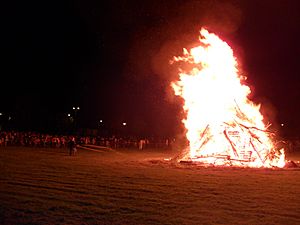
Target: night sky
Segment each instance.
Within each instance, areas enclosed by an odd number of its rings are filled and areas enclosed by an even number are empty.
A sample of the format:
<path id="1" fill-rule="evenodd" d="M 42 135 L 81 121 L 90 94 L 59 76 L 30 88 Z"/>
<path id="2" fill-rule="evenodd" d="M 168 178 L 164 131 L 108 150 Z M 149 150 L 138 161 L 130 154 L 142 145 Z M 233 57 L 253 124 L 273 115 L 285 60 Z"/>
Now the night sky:
<path id="1" fill-rule="evenodd" d="M 68 113 L 74 114 L 72 106 L 80 106 L 78 113 L 78 126 L 84 128 L 98 128 L 100 118 L 108 129 L 120 129 L 122 122 L 127 122 L 127 133 L 151 135 L 174 135 L 181 132 L 180 122 L 182 115 L 180 101 L 172 95 L 169 85 L 171 81 L 175 79 L 177 68 L 169 64 L 169 60 L 175 55 L 181 55 L 183 47 L 195 46 L 202 26 L 217 34 L 231 45 L 240 62 L 242 72 L 249 77 L 247 81 L 252 90 L 251 100 L 263 103 L 262 109 L 268 121 L 274 124 L 286 124 L 281 129 L 283 135 L 297 136 L 300 131 L 300 72 L 299 68 L 300 38 L 300 2 L 291 0 L 203 1 L 180 0 L 160 1 L 156 0 L 150 1 L 53 1 L 24 1 L 1 4 L 0 68 L 1 78 L 1 97 L 0 112 L 5 116 L 11 116 L 9 123 L 5 123 L 7 128 L 53 132 L 64 131 L 63 125 L 59 122 L 66 119 Z"/>

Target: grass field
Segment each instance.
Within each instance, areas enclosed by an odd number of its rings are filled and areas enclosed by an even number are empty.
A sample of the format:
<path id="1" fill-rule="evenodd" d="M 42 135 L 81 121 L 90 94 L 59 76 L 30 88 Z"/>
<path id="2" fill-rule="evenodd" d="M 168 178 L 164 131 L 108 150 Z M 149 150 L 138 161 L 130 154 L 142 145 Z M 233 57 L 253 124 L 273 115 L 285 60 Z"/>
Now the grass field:
<path id="1" fill-rule="evenodd" d="M 67 149 L 49 149 L 10 147 L 0 149 L 0 224 L 142 224 L 252 224 L 300 224 L 300 169 L 258 169 L 236 168 L 207 168 L 196 166 L 178 164 L 162 159 L 174 156 L 175 153 L 169 150 L 118 150 L 114 151 L 104 150 L 96 152 L 80 149 L 75 156 L 68 156 Z M 299 155 L 290 155 L 295 159 L 300 159 Z"/>

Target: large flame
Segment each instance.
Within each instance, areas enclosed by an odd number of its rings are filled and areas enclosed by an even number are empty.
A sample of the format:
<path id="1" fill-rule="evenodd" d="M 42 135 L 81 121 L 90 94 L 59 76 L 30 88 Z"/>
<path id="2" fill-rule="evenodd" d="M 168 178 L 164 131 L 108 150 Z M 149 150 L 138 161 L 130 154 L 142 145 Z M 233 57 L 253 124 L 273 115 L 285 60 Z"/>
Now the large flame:
<path id="1" fill-rule="evenodd" d="M 175 61 L 180 61 L 193 66 L 191 70 L 187 72 L 181 70 L 178 81 L 173 82 L 172 86 L 176 95 L 181 96 L 184 100 L 184 104 L 183 108 L 186 113 L 186 117 L 183 121 L 187 131 L 186 136 L 189 142 L 189 150 L 185 158 L 195 161 L 218 165 L 231 165 L 255 167 L 283 167 L 285 163 L 283 148 L 281 151 L 276 150 L 271 138 L 272 133 L 267 131 L 267 127 L 264 123 L 262 114 L 260 112 L 260 105 L 256 105 L 247 98 L 251 91 L 249 87 L 241 82 L 246 78 L 239 73 L 237 61 L 230 46 L 213 33 L 209 33 L 206 29 L 201 29 L 200 46 L 193 48 L 189 51 L 184 48 L 184 55 L 179 57 L 174 57 Z"/>

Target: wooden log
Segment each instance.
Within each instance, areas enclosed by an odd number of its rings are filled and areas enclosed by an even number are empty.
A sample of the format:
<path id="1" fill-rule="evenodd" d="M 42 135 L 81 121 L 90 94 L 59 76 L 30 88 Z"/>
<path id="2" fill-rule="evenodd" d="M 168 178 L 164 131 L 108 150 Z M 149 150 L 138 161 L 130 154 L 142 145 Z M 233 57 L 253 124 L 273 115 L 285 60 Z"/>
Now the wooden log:
<path id="1" fill-rule="evenodd" d="M 199 148 L 200 150 L 209 140 L 211 138 L 206 136 L 208 135 L 205 136 L 206 132 L 207 133 L 209 127 L 209 123 L 205 128 L 200 137 L 200 141 L 202 141 L 202 142 Z M 203 141 L 204 135 L 205 137 L 205 138 Z"/>
<path id="2" fill-rule="evenodd" d="M 207 125 L 202 133 L 200 137 L 200 141 L 203 137 L 207 132 L 209 125 L 208 123 Z"/>
<path id="3" fill-rule="evenodd" d="M 240 157 L 239 156 L 236 149 L 234 145 L 234 143 L 232 143 L 232 142 L 227 134 L 227 132 L 225 129 L 223 132 L 226 138 L 229 142 L 236 157 Z"/>
<path id="4" fill-rule="evenodd" d="M 250 143 L 252 147 L 257 154 L 262 163 L 264 164 L 265 161 L 263 161 L 260 154 L 254 145 L 251 139 L 250 142 Z"/>
<path id="5" fill-rule="evenodd" d="M 199 148 L 200 149 L 209 141 L 210 137 L 206 137 L 202 143 Z"/>
<path id="6" fill-rule="evenodd" d="M 239 125 L 249 130 L 252 129 L 258 130 L 262 132 L 270 133 L 274 133 L 273 132 L 266 130 L 261 129 L 253 126 L 249 127 L 243 124 L 237 122 Z"/>

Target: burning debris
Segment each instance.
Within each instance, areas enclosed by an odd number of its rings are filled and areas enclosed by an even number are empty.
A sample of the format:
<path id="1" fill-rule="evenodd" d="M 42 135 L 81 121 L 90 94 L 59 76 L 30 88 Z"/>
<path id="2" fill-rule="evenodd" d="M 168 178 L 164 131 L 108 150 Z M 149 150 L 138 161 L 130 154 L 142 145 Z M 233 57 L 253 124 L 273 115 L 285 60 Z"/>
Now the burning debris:
<path id="1" fill-rule="evenodd" d="M 230 46 L 214 34 L 210 33 L 206 29 L 201 29 L 200 46 L 193 48 L 189 51 L 184 48 L 184 55 L 179 57 L 174 57 L 175 61 L 185 62 L 193 67 L 189 72 L 181 70 L 179 76 L 179 80 L 172 83 L 172 86 L 176 95 L 184 99 L 184 103 L 183 108 L 186 113 L 186 117 L 183 121 L 186 128 L 186 136 L 189 142 L 189 146 L 186 154 L 179 160 L 186 161 L 198 162 L 206 164 L 257 167 L 284 167 L 285 163 L 285 157 L 283 149 L 278 150 L 272 140 L 274 135 L 272 132 L 268 131 L 269 125 L 265 125 L 263 121 L 263 117 L 260 112 L 260 105 L 256 105 L 247 98 L 251 91 L 249 87 L 242 83 L 246 78 L 239 73 L 237 61 Z"/>

